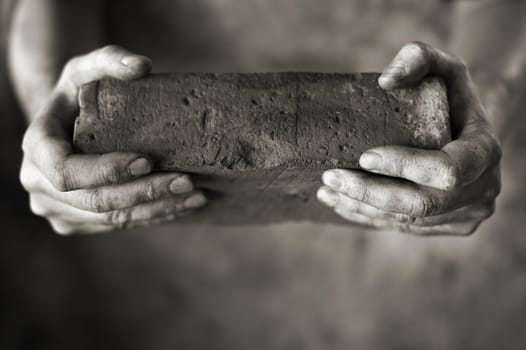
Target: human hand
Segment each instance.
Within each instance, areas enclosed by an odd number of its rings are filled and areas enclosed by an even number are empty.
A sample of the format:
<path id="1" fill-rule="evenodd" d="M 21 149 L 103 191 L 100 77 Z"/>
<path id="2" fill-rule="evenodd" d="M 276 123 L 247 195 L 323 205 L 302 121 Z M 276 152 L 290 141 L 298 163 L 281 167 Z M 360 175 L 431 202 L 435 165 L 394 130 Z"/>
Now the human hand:
<path id="1" fill-rule="evenodd" d="M 499 164 L 502 150 L 487 119 L 485 110 L 476 92 L 466 65 L 459 59 L 423 43 L 415 42 L 404 46 L 379 78 L 379 85 L 386 90 L 417 84 L 427 75 L 440 76 L 445 80 L 448 90 L 453 140 L 440 150 L 425 150 L 401 146 L 387 146 L 372 148 L 360 156 L 360 167 L 366 171 L 356 170 L 333 169 L 325 172 L 321 178 L 325 186 L 320 187 L 317 194 L 319 200 L 333 208 L 336 213 L 349 221 L 381 228 L 393 228 L 406 232 L 422 235 L 467 235 L 473 233 L 482 221 L 491 216 L 495 209 L 495 199 L 500 191 L 500 177 Z"/>
<path id="2" fill-rule="evenodd" d="M 20 173 L 21 183 L 29 193 L 31 209 L 34 213 L 47 219 L 58 234 L 65 234 L 102 232 L 168 221 L 204 205 L 207 201 L 201 192 L 195 191 L 188 175 L 177 173 L 152 173 L 152 162 L 142 154 L 118 152 L 98 155 L 75 154 L 71 142 L 74 120 L 78 113 L 78 92 L 81 85 L 106 77 L 128 80 L 146 76 L 151 68 L 150 59 L 137 55 L 117 46 L 107 46 L 84 55 L 73 58 L 66 65 L 48 101 L 29 126 L 23 140 L 24 155 Z"/>

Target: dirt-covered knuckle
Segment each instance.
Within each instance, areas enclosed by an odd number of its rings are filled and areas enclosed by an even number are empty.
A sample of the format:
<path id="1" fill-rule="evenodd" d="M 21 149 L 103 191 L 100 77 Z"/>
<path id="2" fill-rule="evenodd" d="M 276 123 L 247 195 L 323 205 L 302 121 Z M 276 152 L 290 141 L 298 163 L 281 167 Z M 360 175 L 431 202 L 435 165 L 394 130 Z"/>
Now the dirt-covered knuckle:
<path id="1" fill-rule="evenodd" d="M 409 215 L 397 213 L 394 216 L 394 220 L 400 224 L 408 225 L 412 225 L 415 224 L 416 218 Z"/>
<path id="2" fill-rule="evenodd" d="M 160 196 L 159 192 L 156 185 L 151 179 L 150 181 L 145 181 L 144 183 L 140 184 L 139 194 L 139 198 L 138 199 L 142 202 L 150 202 L 155 200 L 159 198 Z"/>
<path id="3" fill-rule="evenodd" d="M 361 202 L 370 202 L 371 198 L 371 190 L 369 185 L 368 187 L 367 179 L 361 174 L 355 173 L 351 173 L 344 171 L 338 171 L 341 175 L 341 186 L 339 192 L 345 194 L 351 198 Z"/>
<path id="4" fill-rule="evenodd" d="M 62 163 L 56 165 L 52 167 L 49 176 L 49 180 L 55 189 L 60 192 L 66 192 L 74 189 L 74 185 L 75 183 L 74 179 L 75 175 L 71 173 L 67 167 Z"/>
<path id="5" fill-rule="evenodd" d="M 408 195 L 406 195 L 404 191 L 400 191 L 396 188 L 385 188 L 382 186 L 370 185 L 368 186 L 364 186 L 362 190 L 363 194 L 362 199 L 363 202 L 377 209 L 386 211 L 392 213 L 399 213 L 406 214 L 404 210 L 406 200 L 408 199 Z"/>
<path id="6" fill-rule="evenodd" d="M 77 194 L 83 197 L 80 200 L 84 209 L 94 212 L 100 213 L 109 211 L 114 209 L 113 201 L 113 197 L 106 191 L 101 188 L 96 188 L 87 190 L 81 194 Z"/>
<path id="7" fill-rule="evenodd" d="M 412 217 L 425 217 L 430 216 L 438 212 L 439 206 L 438 200 L 432 196 L 423 193 L 419 193 L 410 198 L 408 203 L 407 210 L 404 214 L 408 215 Z"/>
<path id="8" fill-rule="evenodd" d="M 410 152 L 406 152 L 402 155 L 395 156 L 389 157 L 384 157 L 384 161 L 383 164 L 386 171 L 391 175 L 397 177 L 406 177 L 411 176 L 411 169 L 413 169 L 416 164 L 416 160 L 414 154 Z"/>
<path id="9" fill-rule="evenodd" d="M 132 213 L 131 209 L 118 209 L 120 210 L 115 210 L 108 213 L 107 216 L 107 222 L 112 225 L 118 228 L 123 228 L 131 221 L 132 217 Z"/>
<path id="10" fill-rule="evenodd" d="M 119 229 L 124 227 L 128 221 L 130 221 L 131 217 L 131 213 L 129 209 L 116 209 L 118 210 L 113 210 L 106 213 L 105 216 L 105 221 L 107 224 Z"/>
<path id="11" fill-rule="evenodd" d="M 102 183 L 110 185 L 121 183 L 127 179 L 127 175 L 123 174 L 127 172 L 120 169 L 119 164 L 116 163 L 107 158 L 101 158 L 97 163 L 96 167 L 97 169 L 99 181 Z"/>
<path id="12" fill-rule="evenodd" d="M 352 193 L 354 197 L 353 198 L 361 202 L 372 204 L 374 200 L 372 192 L 373 190 L 366 184 L 362 182 L 362 183 L 358 182 L 354 187 L 354 188 L 347 187 L 347 189 L 344 193 Z"/>

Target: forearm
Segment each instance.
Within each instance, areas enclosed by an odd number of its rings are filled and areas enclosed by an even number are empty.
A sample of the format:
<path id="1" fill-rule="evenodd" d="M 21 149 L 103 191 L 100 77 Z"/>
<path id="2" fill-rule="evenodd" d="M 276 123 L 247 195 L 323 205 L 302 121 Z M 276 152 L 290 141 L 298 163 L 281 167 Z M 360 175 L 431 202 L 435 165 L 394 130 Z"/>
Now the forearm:
<path id="1" fill-rule="evenodd" d="M 511 113 L 515 104 L 526 91 L 526 24 L 523 17 L 526 12 L 526 2 L 510 0 L 485 0 L 475 2 L 467 1 L 457 3 L 454 22 L 452 27 L 449 51 L 461 57 L 468 64 L 480 96 L 488 112 L 488 116 L 498 135 L 502 137 L 506 132 L 509 125 L 513 125 L 515 116 Z"/>
<path id="2" fill-rule="evenodd" d="M 9 71 L 12 83 L 21 106 L 25 113 L 28 121 L 34 116 L 50 93 L 59 75 L 63 65 L 71 56 L 93 49 L 102 44 L 102 30 L 100 14 L 101 8 L 100 1 L 35 0 L 20 0 L 14 12 L 10 29 L 8 45 L 8 57 Z"/>

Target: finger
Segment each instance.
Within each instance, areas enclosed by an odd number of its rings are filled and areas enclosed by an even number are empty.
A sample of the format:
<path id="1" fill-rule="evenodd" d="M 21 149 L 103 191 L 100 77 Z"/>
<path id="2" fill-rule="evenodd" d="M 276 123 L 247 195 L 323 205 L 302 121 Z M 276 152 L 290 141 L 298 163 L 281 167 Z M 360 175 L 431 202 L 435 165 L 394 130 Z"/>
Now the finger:
<path id="1" fill-rule="evenodd" d="M 443 191 L 436 189 L 417 185 L 413 183 L 379 175 L 369 174 L 364 172 L 339 169 L 325 171 L 322 177 L 324 184 L 352 198 L 367 204 L 386 211 L 404 214 L 414 217 L 421 217 L 439 215 L 464 206 L 476 201 L 495 198 L 500 189 L 494 185 L 496 181 L 493 172 L 482 177 L 476 182 L 458 191 Z"/>
<path id="2" fill-rule="evenodd" d="M 77 94 L 80 87 L 84 84 L 104 78 L 109 77 L 124 80 L 136 79 L 146 75 L 150 72 L 152 65 L 151 60 L 147 57 L 133 53 L 119 46 L 113 45 L 109 45 L 84 55 L 78 56 L 68 61 L 64 68 L 57 85 L 57 91 L 62 92 L 77 104 Z"/>
<path id="3" fill-rule="evenodd" d="M 417 218 L 412 221 L 408 221 L 411 225 L 421 227 L 427 227 L 444 225 L 449 224 L 455 224 L 476 221 L 482 221 L 490 217 L 495 211 L 495 199 L 484 202 L 466 206 L 441 215 Z"/>
<path id="4" fill-rule="evenodd" d="M 418 184 L 432 187 L 440 189 L 449 189 L 459 182 L 458 177 L 458 168 L 452 162 L 447 153 L 440 151 L 436 151 L 426 150 L 402 146 L 386 146 L 371 149 L 361 155 L 359 162 L 360 166 L 364 169 L 372 172 L 389 176 L 402 178 Z"/>
<path id="5" fill-rule="evenodd" d="M 97 212 L 104 212 L 119 209 L 127 208 L 177 195 L 190 193 L 193 189 L 193 185 L 188 175 L 175 173 L 169 173 L 165 174 L 153 174 L 121 185 L 107 186 L 93 189 L 70 191 L 72 192 L 59 192 L 55 191 L 52 193 L 57 199 L 77 208 Z"/>
<path id="6" fill-rule="evenodd" d="M 193 191 L 193 185 L 188 175 L 177 173 L 158 173 L 143 177 L 142 178 L 119 185 L 108 186 L 91 189 L 62 192 L 56 190 L 49 181 L 39 173 L 37 168 L 28 161 L 21 174 L 21 181 L 27 191 L 39 193 L 43 193 L 59 201 L 80 209 L 97 212 L 101 212 L 130 207 L 147 202 L 149 202 L 175 195 L 184 194 Z"/>
<path id="7" fill-rule="evenodd" d="M 367 204 L 351 198 L 339 192 L 333 190 L 327 186 L 321 186 L 317 193 L 317 198 L 326 205 L 335 209 L 342 213 L 350 213 L 359 214 L 368 218 L 390 221 L 407 222 L 413 222 L 414 218 L 404 214 L 389 212 L 376 208 Z"/>
<path id="8" fill-rule="evenodd" d="M 54 230 L 59 234 L 65 236 L 80 234 L 99 234 L 116 231 L 124 229 L 129 229 L 157 225 L 167 223 L 189 214 L 189 211 L 185 211 L 165 216 L 146 220 L 138 220 L 127 224 L 126 227 L 117 227 L 109 225 L 97 224 L 82 224 L 70 222 L 64 220 L 54 219 L 49 220 Z"/>
<path id="9" fill-rule="evenodd" d="M 473 234 L 481 224 L 481 221 L 472 221 L 426 227 L 422 227 L 409 224 L 379 219 L 371 218 L 364 215 L 352 212 L 348 212 L 336 207 L 335 212 L 344 219 L 351 222 L 380 229 L 388 229 L 420 236 L 465 236 Z"/>
<path id="10" fill-rule="evenodd" d="M 342 193 L 354 199 L 383 210 L 386 211 L 404 214 L 414 217 L 437 215 L 443 212 L 448 211 L 451 203 L 446 203 L 446 199 L 439 190 L 428 188 L 426 192 L 422 188 L 415 184 L 377 175 L 369 174 L 363 172 L 337 169 L 324 172 L 322 176 L 323 183 L 334 190 Z"/>
<path id="11" fill-rule="evenodd" d="M 206 204 L 206 199 L 202 193 L 195 191 L 188 194 L 155 201 L 128 208 L 99 213 L 79 209 L 68 205 L 55 199 L 42 194 L 31 194 L 30 204 L 32 211 L 37 215 L 66 222 L 73 223 L 77 225 L 108 225 L 120 228 L 127 227 L 131 222 L 148 220 L 177 214 L 199 208 Z"/>
<path id="12" fill-rule="evenodd" d="M 413 42 L 404 46 L 380 76 L 378 80 L 380 86 L 385 89 L 391 89 L 414 85 L 422 80 L 426 75 L 435 75 L 444 78 L 447 86 L 448 100 L 450 109 L 453 137 L 457 138 L 465 126 L 476 121 L 481 123 L 485 118 L 481 102 L 475 92 L 476 90 L 466 65 L 461 59 L 421 42 Z"/>
<path id="13" fill-rule="evenodd" d="M 425 227 L 456 223 L 460 223 L 477 220 L 481 221 L 491 216 L 495 210 L 495 199 L 482 203 L 463 207 L 441 215 L 419 218 L 412 217 L 408 215 L 389 212 L 379 209 L 349 197 L 344 194 L 337 192 L 326 186 L 322 186 L 318 191 L 318 199 L 330 207 L 337 209 L 342 213 L 351 213 L 360 214 L 374 220 L 382 220 L 394 222 L 410 224 L 413 226 L 420 226 Z"/>
<path id="14" fill-rule="evenodd" d="M 150 159 L 137 153 L 114 152 L 101 155 L 72 154 L 71 146 L 69 142 L 62 139 L 47 135 L 40 130 L 32 128 L 26 134 L 24 141 L 24 151 L 28 159 L 53 186 L 57 191 L 69 191 L 81 188 L 90 188 L 126 182 L 136 178 L 150 173 L 153 167 Z"/>
<path id="15" fill-rule="evenodd" d="M 480 218 L 464 221 L 443 223 L 432 225 L 430 220 L 430 226 L 420 226 L 416 223 L 408 222 L 404 220 L 393 220 L 389 216 L 383 215 L 371 216 L 372 214 L 377 213 L 368 209 L 362 210 L 365 207 L 360 207 L 360 204 L 342 205 L 342 194 L 338 194 L 339 199 L 330 199 L 322 198 L 326 195 L 323 190 L 320 200 L 330 202 L 329 206 L 333 206 L 336 214 L 351 222 L 382 229 L 393 229 L 401 232 L 425 236 L 436 236 L 440 235 L 453 236 L 465 236 L 474 233 L 482 221 Z M 334 201 L 338 201 L 339 205 L 334 206 Z M 362 208 L 357 211 L 352 210 L 358 207 Z M 468 218 L 468 216 L 463 217 Z"/>
<path id="16" fill-rule="evenodd" d="M 333 209 L 335 213 L 344 219 L 350 222 L 362 225 L 381 229 L 382 228 L 393 228 L 394 226 L 393 221 L 386 220 L 373 218 L 369 217 L 365 215 L 345 210 L 341 208 L 337 207 Z"/>
<path id="17" fill-rule="evenodd" d="M 458 58 L 424 43 L 415 41 L 405 45 L 402 48 L 381 74 L 378 80 L 379 85 L 385 89 L 390 89 L 413 85 L 419 82 L 427 75 L 437 75 L 449 80 L 453 78 L 466 78 L 467 72 L 465 64 Z"/>
<path id="18" fill-rule="evenodd" d="M 335 212 L 344 219 L 351 222 L 380 229 L 388 229 L 420 236 L 465 236 L 473 234 L 481 224 L 481 221 L 472 221 L 441 225 L 426 227 L 415 226 L 410 224 L 371 218 L 363 215 L 351 212 L 347 212 L 336 207 Z"/>
<path id="19" fill-rule="evenodd" d="M 117 227 L 109 225 L 86 225 L 79 228 L 75 233 L 86 234 L 98 234 L 116 231 L 126 229 L 130 229 L 142 227 L 145 227 L 167 223 L 190 214 L 190 211 L 183 211 L 176 214 L 167 215 L 167 216 L 145 220 L 139 220 L 127 223 L 124 227 Z"/>
<path id="20" fill-rule="evenodd" d="M 478 228 L 482 222 L 481 220 L 475 220 L 473 221 L 459 222 L 448 224 L 439 225 L 433 226 L 426 226 L 426 227 L 411 225 L 406 225 L 398 227 L 400 231 L 417 235 L 422 236 L 467 236 L 473 234 Z"/>
<path id="21" fill-rule="evenodd" d="M 419 149 L 402 146 L 384 146 L 371 149 L 361 155 L 359 162 L 361 167 L 369 171 L 389 176 L 402 178 L 419 184 L 444 190 L 448 190 L 456 186 L 464 186 L 476 180 L 491 167 L 495 166 L 500 160 L 501 155 L 500 148 L 489 135 L 480 132 L 477 136 L 466 136 L 451 142 L 440 151 Z"/>

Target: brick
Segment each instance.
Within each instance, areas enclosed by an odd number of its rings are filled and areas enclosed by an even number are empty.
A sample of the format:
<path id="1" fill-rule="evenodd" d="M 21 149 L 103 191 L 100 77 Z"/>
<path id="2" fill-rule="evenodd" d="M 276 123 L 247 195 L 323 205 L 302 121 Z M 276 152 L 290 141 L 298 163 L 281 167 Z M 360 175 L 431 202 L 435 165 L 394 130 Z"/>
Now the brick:
<path id="1" fill-rule="evenodd" d="M 159 170 L 174 170 L 192 173 L 198 187 L 203 187 L 214 200 L 200 213 L 181 220 L 186 223 L 245 224 L 290 221 L 341 222 L 331 211 L 321 206 L 315 198 L 322 171 L 331 168 L 357 168 L 360 154 L 371 147 L 389 144 L 404 145 L 428 149 L 438 149 L 451 139 L 446 89 L 439 78 L 429 78 L 416 87 L 385 92 L 377 84 L 378 74 L 274 73 L 240 74 L 153 74 L 145 79 L 128 82 L 106 79 L 83 86 L 79 98 L 81 109 L 75 125 L 74 142 L 77 152 L 100 153 L 115 151 L 135 151 L 149 155 Z"/>

